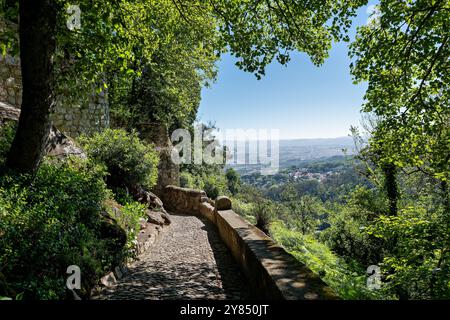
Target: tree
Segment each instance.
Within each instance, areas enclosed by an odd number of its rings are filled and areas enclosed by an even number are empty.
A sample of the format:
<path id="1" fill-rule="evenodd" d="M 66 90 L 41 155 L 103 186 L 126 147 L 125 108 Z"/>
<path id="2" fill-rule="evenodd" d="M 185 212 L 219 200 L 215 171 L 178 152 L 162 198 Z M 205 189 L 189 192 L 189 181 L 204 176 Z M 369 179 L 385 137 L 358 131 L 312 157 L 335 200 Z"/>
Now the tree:
<path id="1" fill-rule="evenodd" d="M 232 168 L 227 169 L 225 176 L 226 175 L 228 185 L 228 189 L 231 193 L 232 195 L 236 195 L 239 191 L 241 186 L 241 182 L 239 174 Z"/>
<path id="2" fill-rule="evenodd" d="M 53 0 L 41 0 L 33 1 L 21 0 L 19 5 L 20 13 L 20 27 L 19 27 L 23 93 L 21 112 L 17 133 L 13 141 L 7 160 L 7 166 L 20 171 L 35 172 L 43 155 L 44 149 L 50 129 L 50 113 L 55 104 L 54 89 L 54 64 L 52 60 L 56 48 L 55 37 L 57 8 Z"/>
<path id="3" fill-rule="evenodd" d="M 22 108 L 17 132 L 7 159 L 7 166 L 21 172 L 35 173 L 41 160 L 51 124 L 49 118 L 60 92 L 64 92 L 74 96 L 80 96 L 79 92 L 98 90 L 102 83 L 105 66 L 114 66 L 125 72 L 129 70 L 128 65 L 133 59 L 129 49 L 136 44 L 147 44 L 144 52 L 150 52 L 153 46 L 149 44 L 149 38 L 154 38 L 155 31 L 150 29 L 148 15 L 142 14 L 149 5 L 143 1 L 134 3 L 123 1 L 115 1 L 102 4 L 89 1 L 80 1 L 79 4 L 83 17 L 82 29 L 73 31 L 67 28 L 67 17 L 66 10 L 68 3 L 62 0 L 54 1 L 39 0 L 35 1 L 14 1 L 10 0 L 1 2 L 1 19 L 20 21 L 19 37 L 23 87 Z M 15 41 L 7 41 L 8 47 L 3 49 L 8 52 L 14 47 Z"/>
<path id="4" fill-rule="evenodd" d="M 292 201 L 288 204 L 297 221 L 300 229 L 301 233 L 306 235 L 315 231 L 318 225 L 318 219 L 321 212 L 321 206 L 319 202 L 314 198 L 308 195 L 300 197 L 300 200 Z"/>
<path id="5" fill-rule="evenodd" d="M 365 96 L 366 102 L 362 111 L 374 113 L 380 120 L 370 143 L 372 148 L 379 150 L 379 161 L 386 164 L 390 163 L 401 169 L 413 167 L 441 181 L 448 181 L 450 145 L 448 138 L 449 130 L 448 121 L 450 114 L 448 104 L 450 91 L 448 90 L 450 61 L 450 48 L 448 31 L 450 27 L 448 12 L 450 8 L 449 2 L 444 0 L 410 1 L 382 0 L 378 6 L 379 17 L 366 26 L 359 28 L 356 40 L 351 46 L 350 54 L 355 60 L 351 67 L 352 74 L 357 82 L 368 81 L 368 89 Z"/>
<path id="6" fill-rule="evenodd" d="M 51 1 L 39 0 L 32 3 L 20 0 L 21 30 L 32 30 L 34 39 L 44 39 L 44 50 L 38 40 L 27 42 L 27 35 L 20 33 L 23 59 L 32 58 L 29 52 L 38 52 L 42 59 L 34 59 L 33 68 L 23 67 L 22 76 L 26 79 L 32 79 L 42 87 L 36 90 L 24 89 L 24 101 L 31 106 L 22 109 L 22 119 L 8 159 L 8 165 L 20 171 L 35 172 L 42 156 L 43 146 L 47 137 L 46 130 L 49 126 L 48 116 L 55 102 L 52 93 L 56 86 L 52 79 L 52 57 L 59 58 L 65 68 L 61 68 L 58 77 L 72 80 L 75 85 L 78 79 L 98 87 L 105 72 L 111 65 L 126 73 L 134 71 L 132 66 L 137 57 L 151 56 L 157 46 L 169 38 L 178 36 L 170 28 L 184 20 L 195 30 L 196 19 L 213 17 L 210 30 L 219 32 L 219 48 L 209 47 L 207 36 L 202 43 L 206 54 L 219 54 L 229 47 L 232 53 L 239 58 L 238 66 L 244 70 L 255 73 L 259 77 L 264 74 L 264 67 L 275 58 L 281 63 L 288 63 L 290 50 L 306 52 L 316 64 L 322 63 L 333 40 L 342 39 L 351 22 L 357 8 L 366 2 L 365 0 L 316 2 L 296 1 L 236 1 L 220 0 L 207 2 L 203 1 L 160 0 L 156 1 L 141 0 L 137 1 L 118 0 L 105 2 L 78 1 L 83 14 L 81 30 L 71 33 L 67 30 L 65 9 L 67 4 L 65 0 Z M 40 25 L 30 17 L 37 12 L 47 13 L 39 17 Z M 34 70 L 47 70 L 40 73 L 40 78 L 35 77 Z M 2 0 L 1 13 L 5 12 L 6 3 Z M 77 76 L 66 70 L 78 70 Z M 32 123 L 30 119 L 39 119 Z"/>
<path id="7" fill-rule="evenodd" d="M 384 173 L 384 188 L 389 201 L 389 210 L 376 218 L 370 232 L 389 245 L 381 263 L 387 284 L 399 298 L 432 298 L 448 296 L 448 254 L 449 250 L 448 231 L 450 213 L 447 182 L 449 178 L 450 145 L 448 120 L 450 116 L 449 99 L 450 40 L 448 31 L 450 27 L 449 13 L 450 3 L 446 0 L 380 0 L 377 16 L 366 26 L 359 28 L 356 40 L 351 46 L 350 54 L 354 59 L 351 70 L 356 82 L 368 81 L 363 111 L 372 113 L 379 119 L 370 138 L 366 153 L 372 155 L 372 160 Z M 411 187 L 420 179 L 425 188 Z"/>

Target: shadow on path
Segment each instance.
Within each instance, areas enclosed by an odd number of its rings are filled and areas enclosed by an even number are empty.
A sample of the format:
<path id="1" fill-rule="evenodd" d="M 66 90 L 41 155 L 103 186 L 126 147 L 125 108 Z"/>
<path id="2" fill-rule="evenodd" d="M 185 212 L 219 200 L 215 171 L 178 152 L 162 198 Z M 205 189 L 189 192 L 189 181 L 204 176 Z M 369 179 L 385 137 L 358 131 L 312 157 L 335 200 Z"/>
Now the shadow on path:
<path id="1" fill-rule="evenodd" d="M 216 227 L 206 219 L 180 214 L 171 214 L 172 223 L 168 229 L 163 231 L 159 238 L 148 251 L 141 256 L 130 268 L 130 273 L 118 281 L 115 287 L 104 290 L 96 299 L 140 300 L 145 299 L 161 300 L 196 299 L 252 299 L 248 284 L 231 254 L 221 240 Z"/>

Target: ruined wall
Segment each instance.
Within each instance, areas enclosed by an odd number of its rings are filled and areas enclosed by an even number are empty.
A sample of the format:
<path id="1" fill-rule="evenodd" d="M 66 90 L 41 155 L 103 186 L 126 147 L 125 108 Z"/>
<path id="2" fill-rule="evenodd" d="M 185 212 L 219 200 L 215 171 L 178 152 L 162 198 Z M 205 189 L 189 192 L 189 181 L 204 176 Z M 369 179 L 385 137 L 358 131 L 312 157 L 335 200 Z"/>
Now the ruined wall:
<path id="1" fill-rule="evenodd" d="M 170 185 L 174 185 L 178 186 L 180 183 L 180 179 L 179 174 L 180 170 L 179 165 L 174 164 L 171 158 L 171 153 L 173 146 L 169 138 L 167 127 L 160 123 L 150 122 L 148 123 L 141 123 L 139 126 L 139 130 L 141 134 L 141 138 L 146 141 L 155 144 L 155 149 L 158 151 L 160 158 L 158 169 L 158 179 L 157 184 L 152 191 L 160 198 L 163 194 L 166 186 Z"/>
<path id="2" fill-rule="evenodd" d="M 99 94 L 92 94 L 89 98 L 89 102 L 84 104 L 79 104 L 65 103 L 63 98 L 59 100 L 53 113 L 51 119 L 56 127 L 61 131 L 70 136 L 75 137 L 82 133 L 93 133 L 109 126 L 110 121 L 109 116 L 109 108 L 107 94 L 103 92 Z M 20 59 L 9 56 L 5 56 L 0 55 L 0 101 L 17 108 L 21 108 L 22 98 L 22 81 L 20 67 Z"/>

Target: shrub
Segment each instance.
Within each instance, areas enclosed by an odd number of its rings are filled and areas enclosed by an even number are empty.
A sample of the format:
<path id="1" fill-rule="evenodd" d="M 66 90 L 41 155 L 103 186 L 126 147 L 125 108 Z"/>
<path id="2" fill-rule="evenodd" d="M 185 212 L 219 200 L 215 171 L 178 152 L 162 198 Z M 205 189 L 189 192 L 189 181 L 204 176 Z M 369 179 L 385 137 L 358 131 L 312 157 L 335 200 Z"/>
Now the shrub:
<path id="1" fill-rule="evenodd" d="M 221 195 L 225 195 L 227 192 L 227 182 L 225 176 L 222 174 L 210 174 L 208 175 L 204 174 L 201 181 L 203 185 L 202 189 L 205 191 L 209 198 L 214 199 Z"/>
<path id="2" fill-rule="evenodd" d="M 238 214 L 241 216 L 250 223 L 255 224 L 256 222 L 255 216 L 254 213 L 255 204 L 251 202 L 249 203 L 237 198 L 233 198 L 232 200 L 233 204 L 233 210 Z"/>
<path id="3" fill-rule="evenodd" d="M 226 176 L 228 186 L 228 190 L 230 191 L 232 195 L 236 195 L 239 193 L 241 185 L 241 182 L 239 174 L 233 168 L 229 168 L 226 172 L 225 176 Z"/>
<path id="4" fill-rule="evenodd" d="M 103 179 L 104 169 L 90 162 L 81 160 L 64 163 L 52 163 L 44 162 L 33 179 L 24 175 L 6 174 L 0 178 L 0 296 L 15 297 L 23 292 L 25 298 L 46 299 L 60 299 L 66 296 L 65 282 L 67 277 L 66 270 L 69 265 L 78 265 L 82 272 L 82 296 L 88 295 L 88 290 L 104 272 L 109 270 L 120 261 L 122 253 L 120 239 L 106 236 L 101 232 L 105 221 L 102 217 L 103 203 L 109 194 Z"/>
<path id="5" fill-rule="evenodd" d="M 316 240 L 312 235 L 304 235 L 300 232 L 287 229 L 281 221 L 274 221 L 271 226 L 271 233 L 275 240 L 280 244 L 299 261 L 304 264 L 317 274 L 343 299 L 389 299 L 393 296 L 383 296 L 381 292 L 374 291 L 369 290 L 367 286 L 367 276 L 365 270 L 355 264 L 348 263 L 335 254 L 325 245 Z"/>
<path id="6" fill-rule="evenodd" d="M 195 186 L 195 180 L 192 174 L 191 174 L 187 172 L 181 172 L 180 177 L 180 186 L 184 188 L 194 188 Z"/>
<path id="7" fill-rule="evenodd" d="M 107 129 L 103 131 L 95 134 L 91 137 L 83 136 L 79 138 L 81 144 L 90 157 L 106 165 L 109 175 L 107 178 L 108 185 L 112 187 L 127 187 L 139 185 L 150 190 L 157 183 L 159 157 L 153 145 L 147 144 L 140 140 L 136 132 L 129 133 L 121 129 Z"/>
<path id="8" fill-rule="evenodd" d="M 134 251 L 135 247 L 135 241 L 138 234 L 140 230 L 140 218 L 144 218 L 146 214 L 147 206 L 143 204 L 134 201 L 130 201 L 120 208 L 120 212 L 116 213 L 117 214 L 111 213 L 121 227 L 126 230 L 127 236 L 127 242 L 125 247 L 127 256 L 133 256 Z"/>
<path id="9" fill-rule="evenodd" d="M 270 235 L 270 225 L 272 221 L 273 215 L 272 207 L 271 204 L 265 202 L 261 202 L 257 204 L 256 203 L 255 212 L 255 216 L 256 222 L 255 226 L 265 233 L 265 234 Z"/>
<path id="10" fill-rule="evenodd" d="M 7 154 L 13 141 L 17 126 L 17 123 L 14 121 L 9 121 L 0 126 L 0 166 L 3 164 L 6 159 Z"/>
<path id="11" fill-rule="evenodd" d="M 395 242 L 396 249 L 387 253 L 380 265 L 384 278 L 383 289 L 388 293 L 396 294 L 399 298 L 418 299 L 450 299 L 450 254 L 449 250 L 450 240 L 449 232 L 450 220 L 449 215 L 445 213 L 444 208 L 435 208 L 431 210 L 422 204 L 416 204 L 400 209 L 397 216 L 382 215 L 368 228 L 367 232 L 389 243 Z"/>

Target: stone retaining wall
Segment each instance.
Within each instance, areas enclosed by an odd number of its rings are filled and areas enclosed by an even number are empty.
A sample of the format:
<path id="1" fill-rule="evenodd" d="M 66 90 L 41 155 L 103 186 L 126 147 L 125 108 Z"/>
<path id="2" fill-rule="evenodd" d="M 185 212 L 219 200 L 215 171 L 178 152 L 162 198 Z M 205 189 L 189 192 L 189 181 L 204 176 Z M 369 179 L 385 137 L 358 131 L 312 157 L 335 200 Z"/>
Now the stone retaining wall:
<path id="1" fill-rule="evenodd" d="M 205 217 L 217 226 L 220 236 L 239 264 L 251 284 L 255 295 L 264 299 L 313 300 L 324 299 L 339 299 L 331 289 L 314 273 L 256 227 L 248 223 L 229 208 L 225 210 L 217 210 L 211 204 L 204 191 L 183 188 L 172 186 L 167 186 L 163 197 L 165 206 L 168 210 L 179 213 L 192 214 Z"/>

